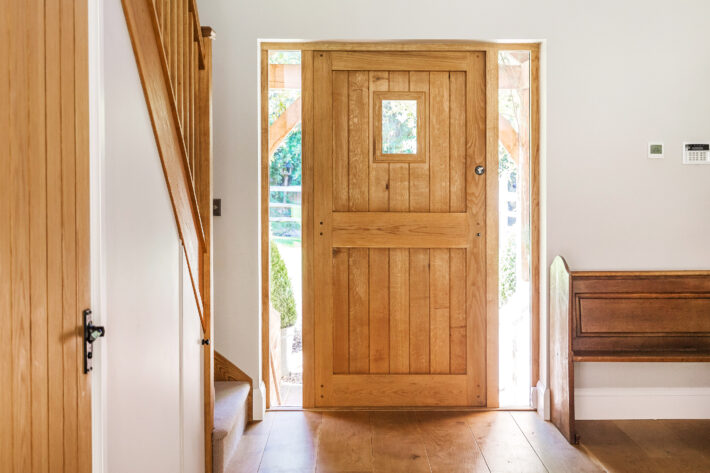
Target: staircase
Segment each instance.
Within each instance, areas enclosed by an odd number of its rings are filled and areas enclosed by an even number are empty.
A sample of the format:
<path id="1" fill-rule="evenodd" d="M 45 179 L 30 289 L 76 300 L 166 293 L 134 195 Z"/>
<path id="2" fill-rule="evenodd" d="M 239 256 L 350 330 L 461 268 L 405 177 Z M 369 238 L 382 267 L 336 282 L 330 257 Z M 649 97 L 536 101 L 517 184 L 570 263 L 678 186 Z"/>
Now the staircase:
<path id="1" fill-rule="evenodd" d="M 249 415 L 249 405 L 248 400 L 250 392 L 250 383 L 243 381 L 215 381 L 215 390 L 214 427 L 212 438 L 213 466 L 213 473 L 226 473 L 226 467 L 233 456 L 244 431 Z"/>
<path id="2" fill-rule="evenodd" d="M 215 351 L 214 356 L 215 399 L 214 410 L 214 421 L 212 435 L 212 473 L 227 473 L 227 466 L 233 458 L 247 423 L 251 420 L 252 404 L 252 397 L 251 393 L 252 379 L 222 355 Z"/>

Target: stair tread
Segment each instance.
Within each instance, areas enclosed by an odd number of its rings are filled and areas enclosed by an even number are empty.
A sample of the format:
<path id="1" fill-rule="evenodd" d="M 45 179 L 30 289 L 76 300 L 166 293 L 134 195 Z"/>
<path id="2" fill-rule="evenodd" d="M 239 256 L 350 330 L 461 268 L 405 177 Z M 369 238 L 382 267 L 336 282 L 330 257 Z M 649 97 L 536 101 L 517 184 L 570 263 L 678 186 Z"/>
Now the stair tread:
<path id="1" fill-rule="evenodd" d="M 246 404 L 250 389 L 250 385 L 248 382 L 232 381 L 219 381 L 215 383 L 214 427 L 213 434 L 215 438 L 221 438 L 227 435 L 234 427 L 237 423 L 239 419 L 245 415 Z"/>

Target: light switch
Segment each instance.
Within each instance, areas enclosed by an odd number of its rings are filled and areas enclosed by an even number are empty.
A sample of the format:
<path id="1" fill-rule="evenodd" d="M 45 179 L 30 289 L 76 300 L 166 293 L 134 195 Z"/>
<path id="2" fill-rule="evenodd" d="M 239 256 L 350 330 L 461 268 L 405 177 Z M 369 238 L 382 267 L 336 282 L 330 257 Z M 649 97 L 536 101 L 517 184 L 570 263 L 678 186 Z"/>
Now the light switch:
<path id="1" fill-rule="evenodd" d="M 648 158 L 653 159 L 664 159 L 664 144 L 660 142 L 648 142 Z"/>

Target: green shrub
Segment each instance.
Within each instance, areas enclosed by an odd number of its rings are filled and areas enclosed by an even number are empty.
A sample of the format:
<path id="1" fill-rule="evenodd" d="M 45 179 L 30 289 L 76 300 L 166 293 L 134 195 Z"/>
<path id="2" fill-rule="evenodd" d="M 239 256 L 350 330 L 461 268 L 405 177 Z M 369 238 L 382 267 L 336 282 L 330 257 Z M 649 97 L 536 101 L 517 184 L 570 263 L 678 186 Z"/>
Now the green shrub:
<path id="1" fill-rule="evenodd" d="M 517 289 L 517 261 L 516 242 L 515 238 L 511 235 L 506 242 L 505 253 L 499 262 L 499 282 L 500 306 L 505 305 Z"/>
<path id="2" fill-rule="evenodd" d="M 285 263 L 281 256 L 277 245 L 273 244 L 270 247 L 270 287 L 271 301 L 275 309 L 280 313 L 281 321 L 281 328 L 289 327 L 295 324 L 296 320 L 296 305 L 291 283 Z"/>

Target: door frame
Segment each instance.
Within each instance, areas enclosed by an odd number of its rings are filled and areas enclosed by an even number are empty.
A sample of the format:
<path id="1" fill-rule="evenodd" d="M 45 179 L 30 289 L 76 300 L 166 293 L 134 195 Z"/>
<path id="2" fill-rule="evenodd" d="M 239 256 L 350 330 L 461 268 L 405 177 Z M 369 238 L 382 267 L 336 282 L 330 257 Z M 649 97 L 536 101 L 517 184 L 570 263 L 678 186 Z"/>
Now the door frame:
<path id="1" fill-rule="evenodd" d="M 271 408 L 269 365 L 269 219 L 268 104 L 268 52 L 278 50 L 301 50 L 302 150 L 302 229 L 303 305 L 302 309 L 303 377 L 303 409 L 315 408 L 315 351 L 313 254 L 314 250 L 313 215 L 314 211 L 313 190 L 313 55 L 316 50 L 339 51 L 472 51 L 484 52 L 486 57 L 486 168 L 498 170 L 498 52 L 505 50 L 530 51 L 531 58 L 530 97 L 531 112 L 530 116 L 531 260 L 531 388 L 536 387 L 540 374 L 540 78 L 540 42 L 501 43 L 472 41 L 409 41 L 357 42 L 324 41 L 302 42 L 260 42 L 260 178 L 261 336 L 262 379 L 265 385 L 266 408 Z M 498 374 L 498 187 L 497 172 L 487 172 L 486 177 L 486 322 L 486 350 L 487 408 L 499 408 L 498 391 L 499 385 Z"/>

